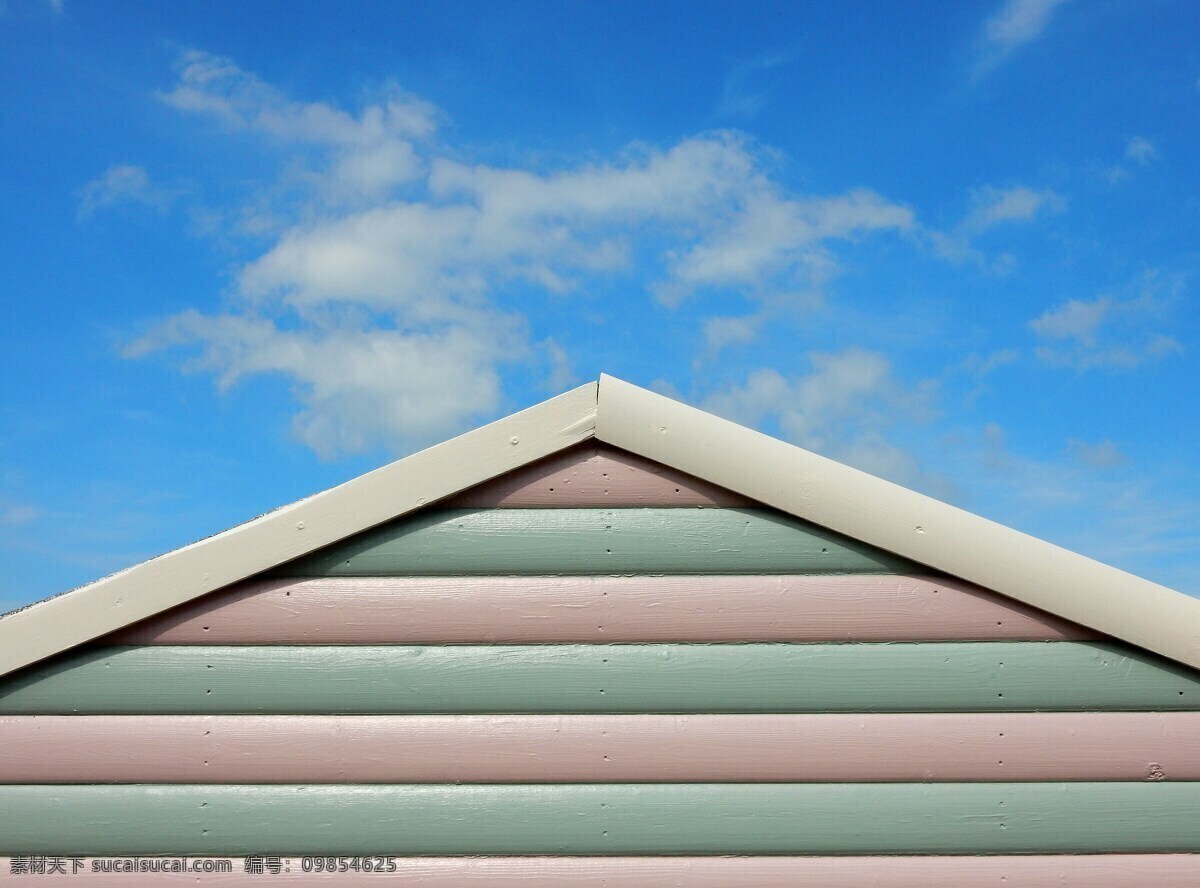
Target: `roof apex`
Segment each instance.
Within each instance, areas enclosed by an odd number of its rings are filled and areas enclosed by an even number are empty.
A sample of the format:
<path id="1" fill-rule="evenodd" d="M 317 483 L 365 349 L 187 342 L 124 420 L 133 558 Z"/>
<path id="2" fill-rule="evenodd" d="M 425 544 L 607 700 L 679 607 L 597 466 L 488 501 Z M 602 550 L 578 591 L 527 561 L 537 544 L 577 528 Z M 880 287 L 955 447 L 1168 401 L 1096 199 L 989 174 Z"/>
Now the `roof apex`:
<path id="1" fill-rule="evenodd" d="M 602 374 L 598 383 L 590 383 L 223 532 L 0 618 L 0 676 L 415 510 L 578 443 L 594 438 L 659 462 L 820 525 L 1200 669 L 1200 601 L 608 375 Z"/>

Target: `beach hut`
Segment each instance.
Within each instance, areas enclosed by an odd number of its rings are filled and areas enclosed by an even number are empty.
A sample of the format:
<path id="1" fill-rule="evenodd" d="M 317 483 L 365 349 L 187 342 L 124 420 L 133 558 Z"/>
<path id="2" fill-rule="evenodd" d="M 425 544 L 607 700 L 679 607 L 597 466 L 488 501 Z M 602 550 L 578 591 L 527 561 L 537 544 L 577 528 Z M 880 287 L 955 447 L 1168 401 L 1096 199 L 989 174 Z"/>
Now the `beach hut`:
<path id="1" fill-rule="evenodd" d="M 0 884 L 136 883 L 113 868 L 176 867 L 180 884 L 389 883 L 431 886 L 822 886 L 1048 886 L 1175 888 L 1200 884 L 1200 601 L 610 377 L 582 387 L 232 529 L 0 619 Z"/>

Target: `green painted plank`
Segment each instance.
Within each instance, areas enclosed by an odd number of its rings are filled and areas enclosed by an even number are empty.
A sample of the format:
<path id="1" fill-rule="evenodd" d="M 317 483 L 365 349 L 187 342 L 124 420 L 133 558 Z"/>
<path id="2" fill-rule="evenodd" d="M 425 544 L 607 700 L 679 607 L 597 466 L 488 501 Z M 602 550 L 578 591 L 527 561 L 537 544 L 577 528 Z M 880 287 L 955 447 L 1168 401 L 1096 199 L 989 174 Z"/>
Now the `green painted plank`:
<path id="1" fill-rule="evenodd" d="M 775 511 L 755 509 L 562 509 L 430 510 L 378 528 L 278 568 L 273 573 L 279 576 L 343 576 L 662 573 L 899 573 L 923 570 L 914 563 Z"/>
<path id="2" fill-rule="evenodd" d="M 629 854 L 946 854 L 1200 851 L 1200 782 L 1134 783 L 889 784 L 475 785 L 128 786 L 0 786 L 0 853 L 11 854 L 127 855 L 136 854 L 231 855 L 273 853 L 294 855 Z"/>
<path id="3" fill-rule="evenodd" d="M 633 713 L 1080 710 L 1200 710 L 1200 674 L 1120 645 L 1082 642 L 979 642 L 973 643 L 521 645 L 503 646 L 154 646 L 87 649 L 21 672 L 0 684 L 0 714 L 95 713 Z"/>

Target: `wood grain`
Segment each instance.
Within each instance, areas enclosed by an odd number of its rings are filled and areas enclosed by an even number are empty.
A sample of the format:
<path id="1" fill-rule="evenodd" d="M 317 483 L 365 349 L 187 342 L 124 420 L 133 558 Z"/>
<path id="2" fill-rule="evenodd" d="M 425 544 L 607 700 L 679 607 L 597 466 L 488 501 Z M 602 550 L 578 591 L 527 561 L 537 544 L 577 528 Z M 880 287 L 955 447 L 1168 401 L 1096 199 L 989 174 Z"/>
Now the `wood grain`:
<path id="1" fill-rule="evenodd" d="M 1200 712 L 1171 713 L 1013 713 L 995 714 L 496 716 L 0 716 L 0 783 L 548 783 L 647 782 L 950 782 L 1200 780 Z"/>
<path id="2" fill-rule="evenodd" d="M 590 443 L 566 450 L 462 493 L 439 505 L 450 508 L 674 507 L 703 506 L 746 507 L 756 505 L 747 498 L 639 456 L 601 444 Z"/>
<path id="3" fill-rule="evenodd" d="M 550 854 L 579 855 L 676 854 L 1136 853 L 1200 851 L 1200 782 L 1154 783 L 822 784 L 392 785 L 170 786 L 0 786 L 0 854 L 395 854 Z"/>
<path id="4" fill-rule="evenodd" d="M 437 644 L 576 642 L 667 642 L 1011 640 L 1098 640 L 1094 632 L 952 579 L 900 576 L 734 576 L 598 577 L 430 577 L 283 579 L 247 581 L 103 638 L 100 644 Z"/>
<path id="5" fill-rule="evenodd" d="M 879 857 L 519 857 L 411 857 L 394 859 L 395 872 L 304 873 L 301 858 L 282 858 L 280 874 L 246 874 L 243 860 L 232 861 L 235 871 L 228 874 L 155 874 L 153 885 L 212 885 L 228 888 L 270 885 L 329 885 L 356 884 L 417 886 L 427 888 L 723 888 L 985 888 L 1195 888 L 1200 855 L 1176 854 L 1096 854 L 1092 855 L 1031 855 Z M 0 885 L 67 885 L 81 882 L 93 888 L 129 888 L 133 876 L 92 871 L 93 858 L 83 858 L 78 875 L 39 875 L 32 883 L 29 876 L 11 874 L 12 858 L 0 858 Z M 137 876 L 137 884 L 150 877 Z"/>
<path id="6" fill-rule="evenodd" d="M 10 677 L 0 684 L 0 714 L 236 714 L 545 713 L 954 712 L 1032 710 L 1200 710 L 1200 674 L 1120 645 L 1076 642 L 925 643 L 855 644 L 392 646 L 152 646 L 85 649 Z"/>
<path id="7" fill-rule="evenodd" d="M 770 509 L 504 509 L 482 510 L 434 509 L 385 525 L 278 568 L 272 575 L 288 577 L 429 575 L 562 574 L 879 573 L 912 573 L 921 571 L 909 562 Z"/>

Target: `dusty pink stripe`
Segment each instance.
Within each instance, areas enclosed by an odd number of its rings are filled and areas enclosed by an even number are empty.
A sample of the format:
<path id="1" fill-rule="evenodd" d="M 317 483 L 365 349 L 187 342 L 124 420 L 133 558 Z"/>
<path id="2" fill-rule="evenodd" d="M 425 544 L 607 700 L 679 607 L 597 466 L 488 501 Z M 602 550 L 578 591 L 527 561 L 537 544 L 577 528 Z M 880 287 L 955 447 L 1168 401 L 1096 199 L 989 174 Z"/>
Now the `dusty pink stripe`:
<path id="1" fill-rule="evenodd" d="M 0 716 L 0 783 L 115 783 L 722 782 L 938 782 L 1200 779 L 1200 713 L 1093 713 L 525 716 Z"/>
<path id="2" fill-rule="evenodd" d="M 950 580 L 889 576 L 677 576 L 669 577 L 567 577 L 357 578 L 253 581 L 233 586 L 108 636 L 101 644 L 264 644 L 632 642 L 1015 640 L 1093 639 L 1098 634 L 965 583 Z"/>
<path id="3" fill-rule="evenodd" d="M 631 453 L 594 443 L 570 449 L 466 491 L 437 505 L 454 508 L 590 507 L 749 506 L 755 503 L 740 495 Z"/>
<path id="4" fill-rule="evenodd" d="M 634 888 L 882 888 L 1130 888 L 1196 888 L 1200 871 L 1200 855 L 1157 854 L 1153 855 L 1086 855 L 955 857 L 825 857 L 517 858 L 396 858 L 396 873 L 303 874 L 301 858 L 284 858 L 279 862 L 290 871 L 276 875 L 244 874 L 244 858 L 231 858 L 235 872 L 228 875 L 173 875 L 139 876 L 91 873 L 91 862 L 102 858 L 81 858 L 83 869 L 78 875 L 28 876 L 11 874 L 11 858 L 0 858 L 0 885 L 86 884 L 98 888 L 125 888 L 143 883 L 257 886 L 272 884 L 401 884 L 431 888 Z"/>

